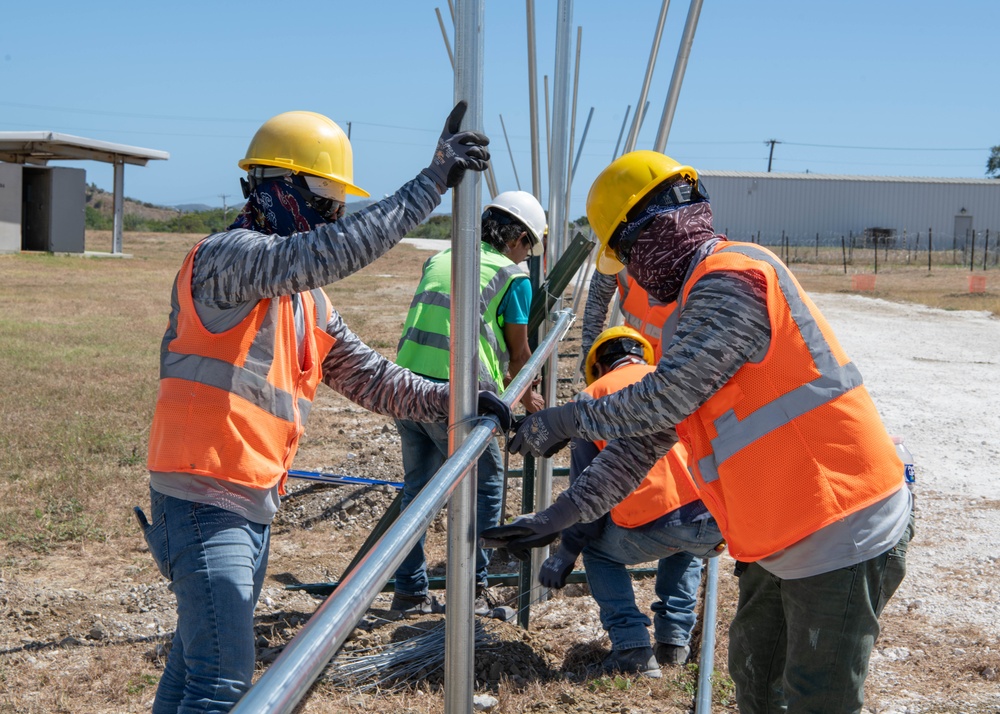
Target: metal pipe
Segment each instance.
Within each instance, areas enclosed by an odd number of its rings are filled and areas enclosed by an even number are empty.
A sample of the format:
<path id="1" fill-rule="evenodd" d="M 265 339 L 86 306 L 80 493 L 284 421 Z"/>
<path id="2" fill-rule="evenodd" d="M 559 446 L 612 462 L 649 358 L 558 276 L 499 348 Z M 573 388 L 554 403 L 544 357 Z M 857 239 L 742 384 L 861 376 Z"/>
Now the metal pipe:
<path id="1" fill-rule="evenodd" d="M 527 32 L 528 62 L 529 112 L 532 179 L 532 193 L 536 199 L 541 200 L 541 171 L 539 149 L 537 91 L 537 71 L 535 37 L 534 0 L 526 0 Z"/>
<path id="2" fill-rule="evenodd" d="M 462 445 L 446 461 L 365 558 L 339 585 L 334 594 L 327 598 L 278 658 L 233 709 L 234 714 L 254 714 L 258 712 L 289 714 L 351 633 L 387 580 L 406 556 L 454 491 L 458 481 L 483 452 L 500 426 L 494 417 L 482 417 Z M 555 315 L 552 329 L 501 396 L 508 405 L 516 404 L 530 386 L 534 376 L 548 359 L 572 323 L 573 315 L 566 310 Z M 449 606 L 449 621 L 453 614 Z"/>
<path id="3" fill-rule="evenodd" d="M 594 107 L 591 107 L 589 112 L 581 138 L 581 140 L 573 163 L 570 176 L 570 183 L 575 177 L 575 175 L 585 142 L 594 111 Z"/>
<path id="4" fill-rule="evenodd" d="M 500 121 L 506 144 L 512 165 L 516 185 L 518 190 L 521 190 L 521 188 L 513 155 L 502 114 L 499 114 Z"/>
<path id="5" fill-rule="evenodd" d="M 390 481 L 373 479 L 344 475 L 327 473 L 314 471 L 296 470 L 289 470 L 287 476 L 302 479 L 334 484 L 361 485 L 381 485 L 393 487 L 398 490 L 403 487 L 403 483 Z"/>
<path id="6" fill-rule="evenodd" d="M 450 63 L 453 69 L 455 65 L 454 58 L 441 12 L 439 8 L 435 8 L 435 11 L 441 31 L 444 42 Z"/>
<path id="7" fill-rule="evenodd" d="M 572 22 L 573 0 L 559 0 L 557 6 L 556 43 L 556 54 L 553 95 L 552 135 L 549 178 L 549 207 L 548 220 L 550 236 L 549 241 L 551 265 L 560 258 L 567 243 L 566 235 L 565 202 L 568 168 L 567 134 L 569 115 L 570 65 L 570 52 L 571 48 L 570 31 Z"/>
<path id="8" fill-rule="evenodd" d="M 714 659 L 718 580 L 718 557 L 708 558 L 708 565 L 706 579 L 701 651 L 699 670 L 698 691 L 695 714 L 707 714 L 711 711 L 712 689 L 712 676 L 714 668 Z"/>
<path id="9" fill-rule="evenodd" d="M 687 65 L 702 5 L 704 0 L 691 0 L 688 13 L 672 75 L 660 123 L 654 145 L 654 150 L 663 153 L 665 150 Z"/>
<path id="10" fill-rule="evenodd" d="M 663 0 L 651 49 L 637 107 L 641 107 L 645 104 L 651 80 L 657 57 L 670 0 Z M 628 153 L 634 150 L 637 142 L 638 136 L 645 113 L 637 111 L 633 118 L 633 124 L 626 141 L 623 153 Z"/>
<path id="11" fill-rule="evenodd" d="M 454 454 L 468 438 L 475 415 L 478 386 L 480 267 L 481 247 L 481 192 L 478 172 L 468 172 L 453 193 L 453 228 L 451 261 L 449 454 Z M 474 597 L 475 575 L 477 465 L 474 461 L 455 487 L 448 508 L 447 572 L 446 577 L 449 616 L 445 623 L 444 682 L 444 704 L 446 714 L 459 714 L 471 708 L 474 691 Z M 459 0 L 456 6 L 456 61 L 454 77 L 455 99 L 469 102 L 462 128 L 483 131 L 484 0 Z"/>
<path id="12" fill-rule="evenodd" d="M 619 134 L 615 147 L 613 155 L 612 160 L 616 159 L 618 157 L 618 153 L 620 146 L 625 127 L 627 123 L 628 119 L 630 113 L 631 105 L 628 105 L 626 111 Z"/>
<path id="13" fill-rule="evenodd" d="M 547 163 L 547 168 L 551 174 L 551 140 L 550 117 L 549 95 L 548 82 L 548 75 L 543 75 L 543 82 L 544 101 L 545 113 L 546 141 Z"/>
<path id="14" fill-rule="evenodd" d="M 568 153 L 567 177 L 565 197 L 566 219 L 568 225 L 571 202 L 573 157 L 572 150 L 574 145 L 579 81 L 579 72 L 582 38 L 582 26 L 578 26 L 576 48 L 571 107 L 571 116 L 568 140 Z"/>

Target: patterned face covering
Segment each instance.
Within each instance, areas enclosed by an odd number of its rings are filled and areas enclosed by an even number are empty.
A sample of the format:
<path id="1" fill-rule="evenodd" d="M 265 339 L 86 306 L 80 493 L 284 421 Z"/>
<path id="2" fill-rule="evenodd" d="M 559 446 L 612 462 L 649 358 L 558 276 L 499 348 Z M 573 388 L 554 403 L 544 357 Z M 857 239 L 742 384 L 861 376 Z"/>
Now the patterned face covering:
<path id="1" fill-rule="evenodd" d="M 631 249 L 627 270 L 640 286 L 661 303 L 670 303 L 676 300 L 691 260 L 699 246 L 715 238 L 712 226 L 712 213 L 708 201 L 689 205 L 657 215 L 644 229 Z"/>
<path id="2" fill-rule="evenodd" d="M 229 229 L 242 228 L 268 234 L 287 236 L 300 232 L 305 232 L 329 221 L 307 204 L 295 189 L 281 180 L 266 180 L 252 190 L 242 211 Z"/>

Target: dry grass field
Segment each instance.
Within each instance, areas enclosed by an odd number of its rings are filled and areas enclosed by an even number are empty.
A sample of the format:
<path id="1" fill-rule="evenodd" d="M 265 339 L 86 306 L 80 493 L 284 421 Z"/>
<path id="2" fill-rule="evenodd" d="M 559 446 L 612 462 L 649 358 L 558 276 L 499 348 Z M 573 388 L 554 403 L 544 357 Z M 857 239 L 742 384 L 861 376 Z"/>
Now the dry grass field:
<path id="1" fill-rule="evenodd" d="M 36 254 L 0 256 L 0 671 L 0 713 L 148 711 L 174 621 L 172 598 L 146 551 L 131 514 L 132 505 L 147 505 L 146 440 L 157 388 L 159 346 L 168 313 L 170 286 L 183 256 L 199 236 L 164 234 L 125 234 L 123 259 L 94 259 Z M 477 682 L 499 699 L 498 712 L 686 712 L 691 707 L 697 665 L 666 674 L 660 681 L 595 678 L 586 672 L 608 649 L 593 609 L 573 586 L 539 608 L 530 633 L 501 623 L 487 625 L 495 645 L 476 655 Z M 270 571 L 258 612 L 258 641 L 262 671 L 320 602 L 303 592 L 285 590 L 287 583 L 335 581 L 392 498 L 391 489 L 338 487 L 296 482 L 275 523 Z M 296 467 L 391 480 L 401 479 L 398 440 L 389 420 L 369 414 L 325 389 L 312 415 Z M 326 288 L 335 306 L 366 342 L 391 358 L 426 253 L 403 244 L 359 274 Z M 986 310 L 1000 317 L 1000 270 L 985 271 L 986 293 L 970 294 L 967 267 L 881 265 L 872 295 L 886 300 L 914 302 L 949 310 Z M 304 712 L 376 711 L 441 712 L 440 676 L 431 672 L 402 693 L 369 691 L 319 684 L 299 709 Z M 792 269 L 808 291 L 852 292 L 852 275 L 872 270 L 796 260 Z M 721 577 L 716 704 L 731 702 L 731 685 L 725 675 L 725 627 L 733 610 L 733 578 Z M 406 629 L 373 615 L 360 627 L 352 647 L 381 644 L 407 636 Z M 440 574 L 444 559 L 444 521 L 440 516 L 431 529 L 429 551 L 432 573 Z M 109 251 L 109 234 L 87 235 L 87 250 Z M 509 513 L 519 505 L 518 484 L 508 499 Z M 571 352 L 580 332 L 576 324 L 564 352 Z M 958 673 L 940 670 L 933 674 L 944 682 Z M 576 358 L 567 357 L 564 371 L 571 372 Z M 732 569 L 723 558 L 721 573 Z"/>

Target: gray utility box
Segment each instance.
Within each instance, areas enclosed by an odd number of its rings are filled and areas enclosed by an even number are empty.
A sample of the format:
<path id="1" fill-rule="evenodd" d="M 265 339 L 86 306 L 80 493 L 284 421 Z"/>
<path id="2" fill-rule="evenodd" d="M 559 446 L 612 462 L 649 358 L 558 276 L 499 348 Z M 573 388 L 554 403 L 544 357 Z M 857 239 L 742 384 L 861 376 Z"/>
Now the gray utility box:
<path id="1" fill-rule="evenodd" d="M 21 249 L 31 251 L 83 253 L 85 244 L 85 170 L 65 167 L 43 167 L 24 165 L 22 177 L 23 188 L 22 229 Z"/>

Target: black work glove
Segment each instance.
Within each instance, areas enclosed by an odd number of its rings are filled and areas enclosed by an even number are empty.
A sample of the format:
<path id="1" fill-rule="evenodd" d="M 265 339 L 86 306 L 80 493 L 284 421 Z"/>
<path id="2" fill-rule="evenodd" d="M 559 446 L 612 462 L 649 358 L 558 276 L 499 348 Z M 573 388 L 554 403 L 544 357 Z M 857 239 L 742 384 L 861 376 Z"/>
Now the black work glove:
<path id="1" fill-rule="evenodd" d="M 575 404 L 571 402 L 562 406 L 543 409 L 528 415 L 516 424 L 516 435 L 508 442 L 508 450 L 513 453 L 524 454 L 530 453 L 536 456 L 550 457 L 566 446 L 573 437 L 579 436 L 575 418 Z"/>
<path id="2" fill-rule="evenodd" d="M 483 390 L 478 392 L 477 411 L 478 415 L 490 415 L 495 417 L 499 422 L 501 430 L 505 434 L 510 431 L 513 420 L 512 410 L 501 398 L 491 391 L 487 390 Z"/>
<path id="3" fill-rule="evenodd" d="M 442 194 L 460 183 L 466 170 L 483 171 L 487 168 L 490 156 L 487 146 L 490 141 L 485 134 L 472 131 L 458 131 L 467 108 L 467 102 L 463 100 L 456 105 L 446 121 L 444 129 L 438 141 L 432 162 L 422 172 L 433 180 Z"/>
<path id="4" fill-rule="evenodd" d="M 531 549 L 546 546 L 555 540 L 563 529 L 567 528 L 580 520 L 581 514 L 575 505 L 566 497 L 558 499 L 548 508 L 538 513 L 522 515 L 515 519 L 510 524 L 492 527 L 481 531 L 480 543 L 483 548 L 505 548 L 518 560 L 529 560 Z"/>
<path id="5" fill-rule="evenodd" d="M 561 545 L 555 554 L 546 559 L 541 565 L 538 575 L 539 584 L 549 588 L 558 589 L 563 588 L 569 575 L 574 567 L 577 555 L 565 547 Z"/>

